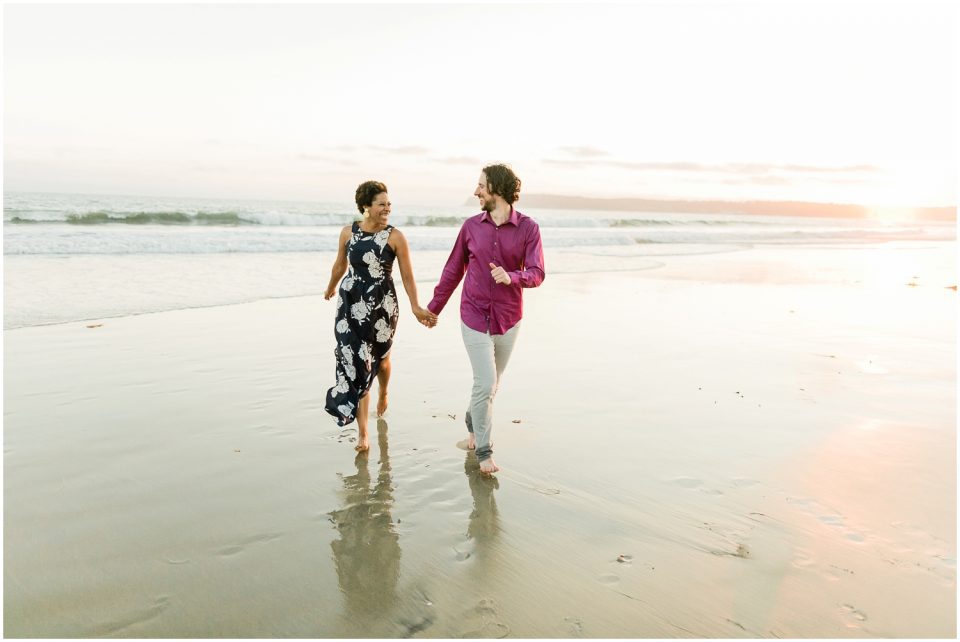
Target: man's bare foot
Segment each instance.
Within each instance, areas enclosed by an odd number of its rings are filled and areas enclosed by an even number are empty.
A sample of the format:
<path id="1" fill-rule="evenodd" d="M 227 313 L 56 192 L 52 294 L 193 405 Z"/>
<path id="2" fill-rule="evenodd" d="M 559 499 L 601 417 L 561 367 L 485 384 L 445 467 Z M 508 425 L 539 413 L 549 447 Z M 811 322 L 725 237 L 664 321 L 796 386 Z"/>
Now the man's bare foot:
<path id="1" fill-rule="evenodd" d="M 386 412 L 388 405 L 387 393 L 384 391 L 380 391 L 378 401 L 377 408 L 376 412 L 378 417 L 382 417 Z"/>
<path id="2" fill-rule="evenodd" d="M 468 450 L 476 450 L 476 445 L 475 436 L 473 432 L 469 432 L 467 442 L 467 446 L 466 446 Z"/>
<path id="3" fill-rule="evenodd" d="M 369 451 L 370 445 L 368 436 L 364 436 L 359 439 L 359 443 L 355 446 L 355 450 L 359 452 L 364 452 Z"/>
<path id="4" fill-rule="evenodd" d="M 479 462 L 480 469 L 481 473 L 491 474 L 500 470 L 500 467 L 497 466 L 492 458 L 488 458 Z"/>

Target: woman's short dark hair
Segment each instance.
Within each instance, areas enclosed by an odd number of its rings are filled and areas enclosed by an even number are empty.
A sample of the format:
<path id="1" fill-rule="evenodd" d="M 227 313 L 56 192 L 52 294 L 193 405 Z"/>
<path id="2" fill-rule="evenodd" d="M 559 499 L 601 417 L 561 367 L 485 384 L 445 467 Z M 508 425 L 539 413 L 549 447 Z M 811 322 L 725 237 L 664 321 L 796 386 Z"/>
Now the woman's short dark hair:
<path id="1" fill-rule="evenodd" d="M 482 168 L 484 173 L 491 193 L 499 195 L 508 203 L 512 205 L 520 196 L 521 181 L 510 167 L 504 164 L 495 164 Z"/>
<path id="2" fill-rule="evenodd" d="M 370 207 L 377 195 L 389 191 L 384 183 L 377 181 L 367 181 L 360 184 L 356 190 L 355 199 L 358 209 L 363 214 L 364 209 Z"/>

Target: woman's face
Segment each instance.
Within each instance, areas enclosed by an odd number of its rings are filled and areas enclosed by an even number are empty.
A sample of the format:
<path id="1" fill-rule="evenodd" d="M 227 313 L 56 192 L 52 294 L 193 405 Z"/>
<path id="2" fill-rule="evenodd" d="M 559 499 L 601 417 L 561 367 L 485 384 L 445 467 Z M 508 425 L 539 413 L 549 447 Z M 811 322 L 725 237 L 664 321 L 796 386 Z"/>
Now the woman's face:
<path id="1" fill-rule="evenodd" d="M 368 209 L 369 222 L 374 225 L 381 226 L 387 225 L 387 221 L 390 214 L 391 206 L 387 192 L 382 192 L 374 198 L 372 203 Z"/>

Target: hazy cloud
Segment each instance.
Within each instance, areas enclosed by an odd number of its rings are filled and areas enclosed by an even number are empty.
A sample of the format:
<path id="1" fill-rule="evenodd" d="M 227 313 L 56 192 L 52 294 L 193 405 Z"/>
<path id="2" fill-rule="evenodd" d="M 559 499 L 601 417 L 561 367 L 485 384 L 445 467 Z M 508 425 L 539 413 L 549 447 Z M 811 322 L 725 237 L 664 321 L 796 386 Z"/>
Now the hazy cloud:
<path id="1" fill-rule="evenodd" d="M 320 154 L 300 153 L 297 158 L 304 161 L 331 163 L 347 166 L 354 166 L 358 163 L 352 160 L 344 158 L 340 156 L 334 157 Z"/>
<path id="2" fill-rule="evenodd" d="M 453 157 L 437 158 L 432 160 L 445 164 L 464 165 L 474 165 L 480 167 L 483 163 L 481 160 L 473 157 L 463 156 Z"/>
<path id="3" fill-rule="evenodd" d="M 413 156 L 421 156 L 426 154 L 430 151 L 426 148 L 418 146 L 410 145 L 406 146 L 389 147 L 383 146 L 370 146 L 370 149 L 393 154 Z"/>
<path id="4" fill-rule="evenodd" d="M 854 173 L 879 173 L 883 170 L 877 166 L 867 165 L 858 165 L 843 167 L 823 167 L 799 165 L 785 165 L 781 168 L 790 171 L 807 172 L 818 173 L 822 172 L 837 173 L 843 172 Z"/>
<path id="5" fill-rule="evenodd" d="M 878 167 L 870 165 L 855 165 L 834 167 L 787 164 L 783 165 L 764 163 L 730 163 L 710 164 L 690 162 L 636 162 L 601 159 L 596 160 L 542 159 L 545 164 L 564 167 L 579 168 L 594 166 L 612 167 L 640 171 L 658 171 L 750 175 L 765 175 L 777 172 L 790 174 L 807 173 L 832 174 L 869 173 L 879 173 L 883 171 Z"/>
<path id="6" fill-rule="evenodd" d="M 775 185 L 779 186 L 786 185 L 791 185 L 796 182 L 783 176 L 758 176 L 749 178 L 725 179 L 721 183 L 732 185 Z"/>
<path id="7" fill-rule="evenodd" d="M 571 155 L 583 158 L 592 158 L 609 155 L 607 152 L 598 148 L 589 146 L 566 146 L 558 148 L 563 152 L 567 153 Z"/>
<path id="8" fill-rule="evenodd" d="M 101 153 L 109 153 L 113 151 L 112 148 L 100 146 L 74 145 L 59 145 L 51 148 L 52 151 L 58 154 L 78 154 Z"/>

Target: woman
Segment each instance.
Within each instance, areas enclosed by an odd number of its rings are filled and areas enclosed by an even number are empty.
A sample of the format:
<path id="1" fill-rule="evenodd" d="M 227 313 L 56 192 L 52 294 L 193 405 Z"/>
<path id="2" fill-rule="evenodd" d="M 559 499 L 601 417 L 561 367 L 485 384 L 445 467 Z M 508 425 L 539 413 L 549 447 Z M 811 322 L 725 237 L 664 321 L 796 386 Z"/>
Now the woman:
<path id="1" fill-rule="evenodd" d="M 325 408 L 342 427 L 357 419 L 359 430 L 359 442 L 355 449 L 362 452 L 369 449 L 368 425 L 369 391 L 375 377 L 379 383 L 378 417 L 387 410 L 387 389 L 391 369 L 389 353 L 399 316 L 396 291 L 391 275 L 394 259 L 398 259 L 401 277 L 414 314 L 421 323 L 429 327 L 434 326 L 438 317 L 419 305 L 407 241 L 401 232 L 387 223 L 391 207 L 386 187 L 382 182 L 368 181 L 357 187 L 355 201 L 364 219 L 343 228 L 340 234 L 338 253 L 324 297 L 329 300 L 337 293 L 336 285 L 349 266 L 350 270 L 340 283 L 335 326 L 337 345 L 335 352 L 337 384 L 327 391 Z"/>

